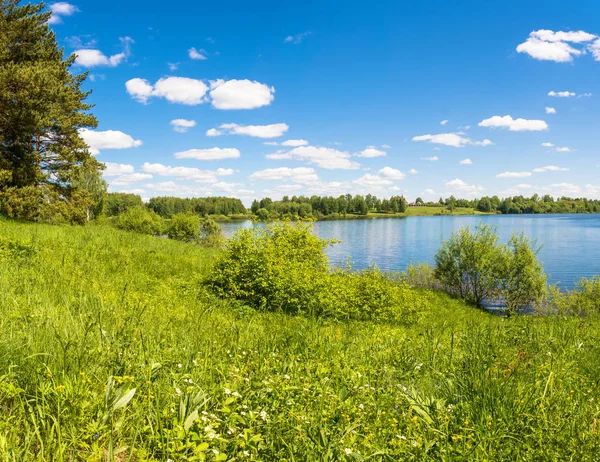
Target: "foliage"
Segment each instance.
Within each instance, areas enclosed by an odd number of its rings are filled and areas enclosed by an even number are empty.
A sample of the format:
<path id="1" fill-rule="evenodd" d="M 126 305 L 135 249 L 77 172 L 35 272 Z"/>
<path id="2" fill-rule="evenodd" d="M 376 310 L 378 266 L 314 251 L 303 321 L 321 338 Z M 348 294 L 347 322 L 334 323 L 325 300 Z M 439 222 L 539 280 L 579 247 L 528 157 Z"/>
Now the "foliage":
<path id="1" fill-rule="evenodd" d="M 172 216 L 172 217 L 168 226 L 168 238 L 187 242 L 198 241 L 200 234 L 200 227 L 201 219 L 196 215 L 180 213 Z"/>
<path id="2" fill-rule="evenodd" d="M 235 198 L 219 197 L 191 198 L 165 197 L 152 197 L 148 202 L 147 207 L 154 211 L 163 218 L 169 218 L 176 214 L 183 213 L 188 213 L 202 216 L 209 215 L 222 215 L 227 216 L 246 213 L 246 209 L 240 200 Z"/>
<path id="3" fill-rule="evenodd" d="M 543 299 L 547 290 L 547 278 L 537 257 L 539 249 L 522 233 L 512 235 L 507 245 L 507 257 L 505 261 L 505 267 L 501 276 L 501 294 L 508 310 L 513 311 L 533 306 Z"/>
<path id="4" fill-rule="evenodd" d="M 93 192 L 82 185 L 80 171 L 83 167 L 91 172 L 97 172 L 102 166 L 90 153 L 80 135 L 80 129 L 93 128 L 98 124 L 95 117 L 88 112 L 92 106 L 84 102 L 89 94 L 81 88 L 88 74 L 74 75 L 70 71 L 76 56 L 63 59 L 63 50 L 58 47 L 55 35 L 48 27 L 49 12 L 43 12 L 44 4 L 20 4 L 19 0 L 1 0 L 0 8 L 0 173 L 0 208 L 6 215 L 29 219 L 75 220 L 82 223 L 81 216 L 86 216 L 95 198 Z"/>
<path id="5" fill-rule="evenodd" d="M 498 294 L 499 280 L 506 267 L 506 254 L 503 247 L 499 244 L 497 235 L 494 228 L 489 225 L 479 225 L 474 233 L 470 227 L 465 227 L 456 232 L 446 241 L 442 245 L 435 256 L 435 275 L 445 287 L 448 292 L 455 293 L 469 303 L 480 304 L 484 299 L 491 298 Z"/>
<path id="6" fill-rule="evenodd" d="M 217 222 L 210 218 L 203 218 L 200 222 L 200 226 L 199 243 L 205 246 L 210 247 L 218 248 L 223 246 L 225 240 L 221 226 Z"/>
<path id="7" fill-rule="evenodd" d="M 104 212 L 108 217 L 117 216 L 124 213 L 129 209 L 133 207 L 138 207 L 145 206 L 140 195 L 128 193 L 110 193 L 106 196 L 104 208 Z"/>
<path id="8" fill-rule="evenodd" d="M 415 324 L 344 322 L 245 309 L 209 294 L 197 281 L 209 274 L 217 250 L 96 226 L 77 227 L 53 226 L 0 220 L 1 248 L 34 248 L 34 252 L 0 253 L 0 458 L 8 460 L 109 460 L 112 439 L 114 460 L 319 460 L 492 460 L 505 461 L 596 460 L 600 449 L 597 429 L 600 319 L 591 312 L 587 317 L 491 316 L 440 293 L 426 293 L 430 304 Z"/>
<path id="9" fill-rule="evenodd" d="M 116 217 L 114 223 L 117 228 L 129 231 L 133 231 L 139 233 L 153 235 L 161 235 L 164 231 L 164 224 L 163 219 L 154 212 L 142 206 L 137 206 L 128 209 L 122 214 Z"/>
<path id="10" fill-rule="evenodd" d="M 499 244 L 495 228 L 488 225 L 479 225 L 473 233 L 469 227 L 462 228 L 443 243 L 435 258 L 435 276 L 442 284 L 446 291 L 456 294 L 470 303 L 480 305 L 484 300 L 499 297 L 504 301 L 509 312 L 532 306 L 541 301 L 546 291 L 546 276 L 537 257 L 538 249 L 534 249 L 530 240 L 523 234 L 514 234 L 506 245 Z"/>
<path id="11" fill-rule="evenodd" d="M 224 252 L 217 262 L 209 282 L 212 288 L 221 296 L 242 301 L 246 305 L 265 311 L 279 311 L 290 314 L 305 314 L 343 319 L 376 320 L 394 322 L 411 322 L 426 303 L 426 297 L 417 293 L 407 286 L 392 281 L 375 268 L 360 272 L 346 270 L 330 271 L 328 259 L 323 250 L 331 243 L 314 236 L 311 224 L 282 222 L 272 224 L 264 228 L 241 229 L 227 243 Z"/>
<path id="12" fill-rule="evenodd" d="M 600 276 L 596 276 L 591 278 L 581 278 L 577 283 L 574 289 L 563 292 L 554 286 L 550 288 L 550 292 L 548 296 L 543 310 L 550 314 L 555 313 L 568 315 L 587 316 L 600 314 Z"/>

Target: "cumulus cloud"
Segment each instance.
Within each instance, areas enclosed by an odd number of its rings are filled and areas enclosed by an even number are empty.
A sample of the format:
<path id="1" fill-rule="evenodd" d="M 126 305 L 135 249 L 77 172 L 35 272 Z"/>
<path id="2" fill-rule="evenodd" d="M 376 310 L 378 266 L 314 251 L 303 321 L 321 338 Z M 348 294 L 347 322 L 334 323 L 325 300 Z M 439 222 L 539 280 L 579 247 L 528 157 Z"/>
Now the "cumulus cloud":
<path id="1" fill-rule="evenodd" d="M 376 175 L 370 174 L 366 174 L 352 182 L 360 186 L 375 187 L 383 186 L 392 184 L 392 181 L 388 180 Z"/>
<path id="2" fill-rule="evenodd" d="M 273 138 L 281 136 L 288 131 L 289 127 L 286 123 L 280 123 L 268 125 L 253 125 L 245 126 L 232 123 L 220 125 L 218 129 L 211 129 L 206 132 L 207 136 L 218 136 L 226 134 L 235 135 L 244 135 L 261 138 Z"/>
<path id="3" fill-rule="evenodd" d="M 445 182 L 444 185 L 449 188 L 465 193 L 469 195 L 473 195 L 486 189 L 482 186 L 478 185 L 474 185 L 468 184 L 462 180 L 458 178 Z"/>
<path id="4" fill-rule="evenodd" d="M 180 133 L 184 133 L 188 131 L 189 128 L 193 128 L 196 124 L 197 123 L 193 120 L 179 119 L 174 119 L 169 123 L 173 126 L 173 130 Z"/>
<path id="5" fill-rule="evenodd" d="M 439 157 L 435 156 L 431 157 L 422 157 L 421 160 L 430 161 L 432 162 L 440 160 L 439 159 Z"/>
<path id="6" fill-rule="evenodd" d="M 124 149 L 142 146 L 142 140 L 136 140 L 131 136 L 120 131 L 109 130 L 105 131 L 96 131 L 83 128 L 78 131 L 80 135 L 89 148 L 90 153 L 94 155 L 99 154 L 100 150 L 107 149 Z"/>
<path id="7" fill-rule="evenodd" d="M 345 169 L 349 170 L 353 169 L 357 169 L 361 166 L 356 162 L 350 160 L 351 155 L 347 152 L 337 150 L 332 148 L 309 146 L 299 146 L 288 152 L 294 158 L 314 164 L 321 168 L 328 169 Z"/>
<path id="8" fill-rule="evenodd" d="M 379 150 L 374 146 L 368 146 L 368 147 L 361 151 L 357 154 L 356 153 L 357 157 L 370 158 L 386 156 L 387 152 L 380 150 Z"/>
<path id="9" fill-rule="evenodd" d="M 163 77 L 153 85 L 145 79 L 135 78 L 126 82 L 126 89 L 132 98 L 142 103 L 147 103 L 151 97 L 163 98 L 172 103 L 188 105 L 198 105 L 211 100 L 213 108 L 224 110 L 235 109 L 251 109 L 269 105 L 274 98 L 275 89 L 259 82 L 246 80 L 220 80 L 208 82 L 201 80 L 183 77 Z"/>
<path id="10" fill-rule="evenodd" d="M 542 120 L 531 120 L 520 118 L 514 119 L 509 115 L 504 116 L 494 116 L 480 122 L 478 125 L 482 127 L 501 128 L 507 128 L 511 131 L 538 131 L 547 130 L 548 126 L 546 122 Z"/>
<path id="11" fill-rule="evenodd" d="M 551 107 L 545 107 L 545 110 L 546 114 L 556 114 L 557 112 L 555 108 Z"/>
<path id="12" fill-rule="evenodd" d="M 152 179 L 153 175 L 146 173 L 141 173 L 137 172 L 135 173 L 125 174 L 121 175 L 110 181 L 111 186 L 125 186 L 137 182 Z"/>
<path id="13" fill-rule="evenodd" d="M 406 175 L 400 171 L 391 167 L 387 166 L 378 171 L 378 174 L 385 178 L 393 180 L 400 180 L 404 179 Z M 412 169 L 411 172 L 412 174 L 413 170 L 416 174 L 416 170 Z"/>
<path id="14" fill-rule="evenodd" d="M 284 43 L 290 43 L 297 44 L 301 43 L 304 39 L 311 35 L 313 33 L 310 31 L 307 31 L 293 35 L 286 36 L 284 40 Z"/>
<path id="15" fill-rule="evenodd" d="M 472 165 L 472 160 L 468 158 L 466 159 L 464 159 L 459 162 L 459 165 Z"/>
<path id="16" fill-rule="evenodd" d="M 159 163 L 149 163 L 145 162 L 142 167 L 143 172 L 150 174 L 169 177 L 173 177 L 193 181 L 200 183 L 218 183 L 218 176 L 226 176 L 231 175 L 235 172 L 231 169 L 226 169 L 220 168 L 214 171 L 208 170 L 202 170 L 197 168 L 177 166 L 173 167 L 164 165 Z"/>
<path id="17" fill-rule="evenodd" d="M 188 50 L 188 54 L 191 59 L 194 60 L 205 60 L 207 59 L 206 55 L 206 51 L 202 49 L 198 50 L 193 47 Z"/>
<path id="18" fill-rule="evenodd" d="M 308 141 L 301 139 L 296 140 L 293 139 L 287 140 L 280 144 L 283 146 L 292 147 L 305 146 L 309 144 Z"/>
<path id="19" fill-rule="evenodd" d="M 274 160 L 288 160 L 292 159 L 292 155 L 288 152 L 281 150 L 278 151 L 274 153 L 268 154 L 264 157 L 267 159 Z"/>
<path id="20" fill-rule="evenodd" d="M 295 168 L 281 167 L 279 168 L 267 169 L 255 172 L 249 176 L 249 179 L 254 180 L 284 180 L 302 184 L 308 184 L 318 182 L 318 177 L 313 168 Z"/>
<path id="21" fill-rule="evenodd" d="M 554 147 L 554 144 L 550 142 L 543 142 L 541 145 L 541 146 L 546 147 Z"/>
<path id="22" fill-rule="evenodd" d="M 75 51 L 74 54 L 76 55 L 75 64 L 90 68 L 102 66 L 109 67 L 115 67 L 126 61 L 131 54 L 131 45 L 135 41 L 129 37 L 121 37 L 120 40 L 123 47 L 123 52 L 113 55 L 107 56 L 98 49 L 80 49 Z"/>
<path id="23" fill-rule="evenodd" d="M 572 97 L 576 96 L 576 93 L 575 92 L 565 91 L 557 91 L 559 92 L 554 91 L 550 91 L 549 93 L 548 91 L 548 96 L 555 97 L 565 98 L 566 97 Z"/>
<path id="24" fill-rule="evenodd" d="M 562 168 L 557 166 L 549 165 L 551 166 L 546 166 L 538 168 L 534 168 L 532 172 L 539 173 L 548 172 L 565 171 L 569 171 L 569 168 Z"/>
<path id="25" fill-rule="evenodd" d="M 135 170 L 133 166 L 134 165 L 105 162 L 106 168 L 102 171 L 103 176 L 108 177 L 113 176 L 117 176 L 125 174 L 129 174 L 134 173 Z"/>
<path id="26" fill-rule="evenodd" d="M 203 149 L 191 149 L 186 151 L 174 153 L 174 157 L 178 159 L 190 159 L 210 161 L 217 160 L 240 158 L 240 151 L 235 148 L 223 148 L 213 147 L 215 148 Z"/>
<path id="27" fill-rule="evenodd" d="M 274 98 L 275 89 L 263 83 L 247 80 L 234 80 L 229 81 L 219 80 L 211 82 L 211 90 L 210 94 L 213 107 L 224 110 L 241 109 L 252 109 L 270 105 Z"/>
<path id="28" fill-rule="evenodd" d="M 419 173 L 418 172 L 417 170 L 413 168 L 413 169 L 410 170 L 409 173 L 414 175 L 415 174 Z"/>
<path id="29" fill-rule="evenodd" d="M 446 125 L 448 122 L 448 120 L 443 120 L 439 123 L 442 125 Z"/>
<path id="30" fill-rule="evenodd" d="M 71 16 L 76 13 L 80 11 L 76 6 L 66 2 L 56 2 L 49 5 L 52 14 L 47 24 L 62 24 L 64 16 L 65 17 Z"/>
<path id="31" fill-rule="evenodd" d="M 482 141 L 474 141 L 459 134 L 455 133 L 446 133 L 434 135 L 429 134 L 412 137 L 412 141 L 428 141 L 435 144 L 440 144 L 455 147 L 462 147 L 470 145 L 475 146 L 488 146 L 493 144 L 490 140 L 486 139 Z"/>
<path id="32" fill-rule="evenodd" d="M 567 32 L 561 31 L 555 32 L 551 30 L 539 30 L 531 32 L 526 41 L 518 45 L 516 49 L 517 52 L 527 54 L 534 59 L 552 61 L 561 63 L 573 61 L 574 58 L 585 54 L 586 49 L 591 52 L 595 60 L 600 61 L 600 56 L 595 54 L 595 50 L 600 47 L 600 43 L 597 35 L 591 34 L 584 31 L 573 31 Z"/>
<path id="33" fill-rule="evenodd" d="M 500 174 L 496 175 L 497 178 L 518 178 L 529 177 L 533 174 L 530 172 L 511 172 L 507 171 Z"/>

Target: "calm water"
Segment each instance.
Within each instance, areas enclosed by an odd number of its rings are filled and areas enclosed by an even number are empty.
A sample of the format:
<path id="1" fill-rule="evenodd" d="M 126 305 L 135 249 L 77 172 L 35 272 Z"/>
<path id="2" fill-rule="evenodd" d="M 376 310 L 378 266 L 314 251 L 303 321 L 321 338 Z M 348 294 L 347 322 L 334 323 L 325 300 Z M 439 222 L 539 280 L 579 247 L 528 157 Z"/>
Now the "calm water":
<path id="1" fill-rule="evenodd" d="M 433 258 L 442 240 L 448 238 L 452 232 L 468 225 L 475 226 L 481 222 L 487 223 L 497 227 L 500 238 L 504 243 L 512 233 L 523 231 L 531 238 L 543 245 L 539 255 L 551 283 L 558 283 L 563 287 L 571 287 L 578 278 L 600 274 L 600 215 L 493 215 L 484 216 L 420 217 L 316 222 L 314 229 L 316 234 L 326 239 L 336 238 L 343 241 L 326 251 L 333 265 L 343 265 L 349 256 L 355 268 L 364 268 L 374 264 L 384 270 L 404 270 L 408 264 L 419 262 L 433 263 Z M 232 233 L 236 228 L 252 226 L 251 222 L 227 223 L 222 225 L 226 234 Z"/>

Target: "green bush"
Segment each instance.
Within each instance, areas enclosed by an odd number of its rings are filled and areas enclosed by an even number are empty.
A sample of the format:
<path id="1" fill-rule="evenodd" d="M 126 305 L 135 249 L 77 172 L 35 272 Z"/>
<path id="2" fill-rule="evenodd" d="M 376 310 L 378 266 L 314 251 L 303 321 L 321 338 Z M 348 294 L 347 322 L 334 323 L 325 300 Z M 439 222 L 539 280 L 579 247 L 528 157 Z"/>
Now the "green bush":
<path id="1" fill-rule="evenodd" d="M 164 231 L 164 221 L 159 215 L 143 206 L 136 206 L 126 210 L 123 214 L 117 216 L 114 223 L 117 228 L 129 231 L 152 235 L 161 235 Z"/>
<path id="2" fill-rule="evenodd" d="M 600 313 L 600 276 L 595 276 L 589 279 L 587 278 L 581 278 L 576 284 L 575 289 L 562 292 L 555 286 L 551 287 L 545 308 L 546 312 L 570 315 L 586 316 Z"/>
<path id="3" fill-rule="evenodd" d="M 200 222 L 199 238 L 199 242 L 203 245 L 209 247 L 213 247 L 217 248 L 222 246 L 224 244 L 225 238 L 224 238 L 221 226 L 214 220 L 210 218 L 203 218 Z"/>
<path id="4" fill-rule="evenodd" d="M 168 227 L 168 237 L 171 239 L 188 242 L 198 241 L 200 235 L 201 218 L 196 215 L 183 213 L 173 214 Z"/>
<path id="5" fill-rule="evenodd" d="M 534 244 L 523 234 L 514 234 L 506 245 L 500 244 L 495 228 L 488 225 L 479 225 L 473 233 L 469 227 L 462 228 L 443 243 L 435 258 L 435 276 L 447 292 L 456 294 L 470 303 L 479 305 L 486 299 L 501 298 L 510 312 L 537 304 L 542 300 L 547 290 L 546 277 L 537 257 L 538 249 L 533 248 Z"/>
<path id="6" fill-rule="evenodd" d="M 404 322 L 413 320 L 417 312 L 424 308 L 427 302 L 427 295 L 418 293 L 403 283 L 395 283 L 375 268 L 357 273 L 350 270 L 330 271 L 328 259 L 324 251 L 330 243 L 312 234 L 312 225 L 300 222 L 295 225 L 286 222 L 271 224 L 265 228 L 241 229 L 227 243 L 210 276 L 209 283 L 220 296 L 238 300 L 259 310 L 280 311 L 290 314 L 307 314 L 342 319 L 351 319 Z"/>

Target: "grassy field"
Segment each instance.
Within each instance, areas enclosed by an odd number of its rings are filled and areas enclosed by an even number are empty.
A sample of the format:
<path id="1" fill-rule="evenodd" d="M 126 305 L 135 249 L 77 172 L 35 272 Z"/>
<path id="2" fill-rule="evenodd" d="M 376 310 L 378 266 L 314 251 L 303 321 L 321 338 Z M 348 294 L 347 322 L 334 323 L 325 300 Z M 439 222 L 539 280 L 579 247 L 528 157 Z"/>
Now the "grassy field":
<path id="1" fill-rule="evenodd" d="M 597 425 L 600 414 L 600 321 L 590 318 L 494 317 L 441 294 L 430 294 L 430 306 L 411 327 L 361 322 L 345 323 L 259 312 L 214 298 L 201 284 L 216 252 L 196 246 L 99 227 L 58 227 L 0 221 L 0 461 L 44 460 L 262 460 L 314 461 L 353 460 L 508 460 L 598 460 L 600 441 Z"/>

